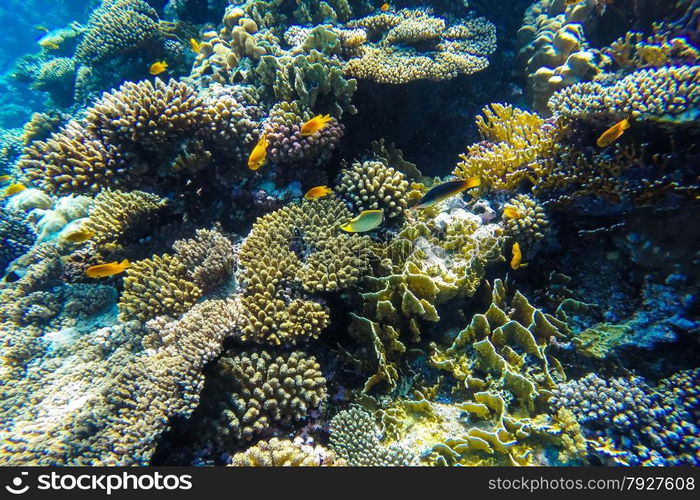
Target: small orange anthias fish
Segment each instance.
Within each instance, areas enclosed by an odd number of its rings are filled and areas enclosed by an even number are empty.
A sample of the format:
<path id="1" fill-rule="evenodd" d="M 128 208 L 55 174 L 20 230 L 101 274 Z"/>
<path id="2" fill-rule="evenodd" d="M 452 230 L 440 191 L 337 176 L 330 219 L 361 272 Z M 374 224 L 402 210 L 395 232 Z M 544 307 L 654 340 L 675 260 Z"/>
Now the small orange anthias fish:
<path id="1" fill-rule="evenodd" d="M 1 175 L 0 178 L 0 183 L 6 183 L 12 180 L 12 176 L 8 175 Z"/>
<path id="2" fill-rule="evenodd" d="M 317 199 L 322 198 L 330 194 L 333 191 L 325 185 L 323 186 L 317 186 L 312 188 L 308 190 L 304 196 L 305 199 L 313 200 Z"/>
<path id="3" fill-rule="evenodd" d="M 515 242 L 512 248 L 512 258 L 510 264 L 512 269 L 516 270 L 522 267 L 526 267 L 527 264 L 522 263 L 522 254 L 519 243 Z"/>
<path id="4" fill-rule="evenodd" d="M 629 129 L 631 125 L 628 118 L 625 118 L 614 125 L 605 131 L 597 140 L 597 145 L 600 147 L 604 147 L 608 146 L 617 140 L 623 134 L 625 130 Z"/>
<path id="5" fill-rule="evenodd" d="M 190 40 L 190 44 L 191 48 L 195 53 L 199 53 L 201 49 L 201 45 L 200 44 L 196 39 L 192 38 Z"/>
<path id="6" fill-rule="evenodd" d="M 518 210 L 512 207 L 505 207 L 503 210 L 503 215 L 511 219 L 516 219 L 521 217 L 521 215 Z"/>
<path id="7" fill-rule="evenodd" d="M 456 195 L 466 190 L 480 186 L 481 182 L 479 177 L 474 177 L 464 180 L 448 181 L 431 188 L 411 209 L 423 209 L 434 205 L 446 199 Z"/>
<path id="8" fill-rule="evenodd" d="M 391 8 L 389 3 L 385 2 L 380 6 L 380 10 L 383 12 L 386 12 Z"/>
<path id="9" fill-rule="evenodd" d="M 582 2 L 584 0 L 565 0 L 564 3 L 565 6 L 569 6 L 577 4 Z"/>
<path id="10" fill-rule="evenodd" d="M 123 272 L 130 267 L 129 260 L 125 259 L 120 262 L 114 262 L 92 266 L 86 270 L 86 276 L 90 278 L 100 278 L 107 277 L 119 274 Z"/>
<path id="11" fill-rule="evenodd" d="M 149 71 L 151 75 L 158 75 L 168 70 L 168 66 L 167 62 L 163 61 L 157 61 L 151 65 Z"/>
<path id="12" fill-rule="evenodd" d="M 269 143 L 266 136 L 262 135 L 254 148 L 251 153 L 248 160 L 248 168 L 252 170 L 256 170 L 260 168 L 266 161 L 267 154 L 267 150 Z"/>
<path id="13" fill-rule="evenodd" d="M 308 136 L 313 134 L 323 129 L 328 124 L 331 119 L 330 115 L 318 115 L 304 123 L 301 129 L 301 136 Z"/>
<path id="14" fill-rule="evenodd" d="M 23 184 L 12 184 L 9 186 L 3 191 L 2 196 L 3 198 L 12 196 L 21 192 L 27 189 Z"/>

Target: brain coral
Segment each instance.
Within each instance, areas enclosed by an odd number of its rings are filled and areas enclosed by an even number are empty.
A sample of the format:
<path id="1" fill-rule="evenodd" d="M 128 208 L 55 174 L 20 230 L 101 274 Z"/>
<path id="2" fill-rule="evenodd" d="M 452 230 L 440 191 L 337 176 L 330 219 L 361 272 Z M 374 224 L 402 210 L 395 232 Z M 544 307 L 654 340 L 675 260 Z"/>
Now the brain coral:
<path id="1" fill-rule="evenodd" d="M 89 65 L 98 63 L 110 57 L 146 46 L 160 40 L 162 36 L 159 30 L 157 13 L 144 0 L 104 0 L 99 8 L 94 10 L 88 21 L 87 30 L 77 48 L 75 56 L 78 62 Z"/>
<path id="2" fill-rule="evenodd" d="M 351 214 L 340 200 L 332 196 L 319 200 L 306 200 L 297 205 L 290 205 L 258 219 L 249 235 L 241 245 L 239 264 L 239 277 L 243 290 L 241 300 L 243 339 L 276 345 L 318 337 L 328 322 L 328 312 L 325 307 L 309 298 L 309 293 L 338 291 L 353 285 L 364 275 L 368 267 L 369 243 L 368 238 L 341 232 L 338 227 L 351 218 Z"/>
<path id="3" fill-rule="evenodd" d="M 408 205 L 407 196 L 409 185 L 405 178 L 404 174 L 398 171 L 381 161 L 366 161 L 361 163 L 356 161 L 352 167 L 342 170 L 336 189 L 339 194 L 351 204 L 355 212 L 359 212 L 371 209 L 383 209 L 386 217 L 391 218 L 401 215 Z"/>
<path id="4" fill-rule="evenodd" d="M 287 426 L 308 417 L 310 412 L 318 408 L 326 400 L 326 381 L 315 358 L 300 351 L 278 353 L 263 350 L 254 352 L 227 353 L 216 364 L 214 376 L 207 382 L 202 396 L 208 406 L 197 413 L 196 419 L 202 419 L 205 438 L 215 443 L 222 449 L 230 449 L 278 426 Z"/>
<path id="5" fill-rule="evenodd" d="M 403 9 L 393 13 L 379 13 L 348 23 L 349 27 L 365 29 L 372 39 L 378 39 L 378 43 L 365 43 L 358 46 L 344 68 L 345 74 L 359 78 L 369 79 L 382 83 L 399 84 L 418 79 L 439 80 L 451 79 L 463 74 L 473 74 L 488 67 L 487 56 L 496 50 L 496 34 L 494 25 L 482 17 L 448 26 L 444 19 L 435 17 L 422 10 Z"/>

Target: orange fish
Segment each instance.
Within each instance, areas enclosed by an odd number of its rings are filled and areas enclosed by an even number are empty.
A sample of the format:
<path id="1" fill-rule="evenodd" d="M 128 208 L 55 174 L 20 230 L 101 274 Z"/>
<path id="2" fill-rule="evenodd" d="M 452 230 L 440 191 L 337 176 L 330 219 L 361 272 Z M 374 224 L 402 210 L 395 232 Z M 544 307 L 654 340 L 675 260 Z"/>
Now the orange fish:
<path id="1" fill-rule="evenodd" d="M 564 3 L 565 6 L 569 6 L 577 4 L 582 2 L 584 0 L 565 0 Z"/>
<path id="2" fill-rule="evenodd" d="M 522 267 L 526 267 L 527 264 L 522 263 L 522 254 L 519 243 L 515 242 L 512 248 L 512 258 L 510 264 L 512 269 L 516 270 Z"/>
<path id="3" fill-rule="evenodd" d="M 521 217 L 521 215 L 518 210 L 512 207 L 505 207 L 503 211 L 504 216 L 512 219 L 516 219 Z"/>
<path id="4" fill-rule="evenodd" d="M 201 45 L 200 44 L 196 39 L 192 38 L 190 40 L 190 44 L 191 48 L 195 53 L 199 53 L 201 49 Z"/>
<path id="5" fill-rule="evenodd" d="M 328 123 L 332 119 L 328 113 L 327 115 L 318 115 L 309 120 L 302 126 L 301 131 L 301 135 L 306 137 L 315 133 L 323 129 Z"/>
<path id="6" fill-rule="evenodd" d="M 323 186 L 318 186 L 314 187 L 307 191 L 303 198 L 313 200 L 317 199 L 322 198 L 330 194 L 333 191 L 325 185 Z"/>
<path id="7" fill-rule="evenodd" d="M 1 175 L 0 178 L 0 183 L 6 183 L 13 179 L 11 175 Z"/>
<path id="8" fill-rule="evenodd" d="M 88 229 L 82 228 L 68 234 L 63 237 L 64 240 L 73 243 L 81 243 L 89 240 L 95 236 L 94 232 Z"/>
<path id="9" fill-rule="evenodd" d="M 383 12 L 387 12 L 390 8 L 390 4 L 385 2 L 380 6 L 380 10 Z"/>
<path id="10" fill-rule="evenodd" d="M 107 277 L 119 274 L 123 272 L 130 267 L 129 260 L 125 259 L 120 262 L 114 262 L 92 266 L 86 270 L 86 276 L 92 278 L 98 278 Z"/>
<path id="11" fill-rule="evenodd" d="M 2 195 L 3 198 L 12 196 L 21 192 L 27 189 L 23 184 L 11 184 L 11 185 L 7 187 L 4 191 Z"/>
<path id="12" fill-rule="evenodd" d="M 265 135 L 262 135 L 254 148 L 251 153 L 248 160 L 248 165 L 249 169 L 254 170 L 258 169 L 266 162 L 267 150 L 269 143 Z"/>
<path id="13" fill-rule="evenodd" d="M 614 125 L 607 130 L 598 138 L 597 143 L 598 147 L 604 147 L 608 146 L 614 142 L 623 134 L 625 130 L 629 129 L 631 125 L 628 118 L 625 118 Z"/>
<path id="14" fill-rule="evenodd" d="M 159 61 L 154 63 L 150 66 L 150 67 L 149 71 L 151 75 L 158 75 L 168 70 L 168 66 L 167 62 L 163 61 Z"/>

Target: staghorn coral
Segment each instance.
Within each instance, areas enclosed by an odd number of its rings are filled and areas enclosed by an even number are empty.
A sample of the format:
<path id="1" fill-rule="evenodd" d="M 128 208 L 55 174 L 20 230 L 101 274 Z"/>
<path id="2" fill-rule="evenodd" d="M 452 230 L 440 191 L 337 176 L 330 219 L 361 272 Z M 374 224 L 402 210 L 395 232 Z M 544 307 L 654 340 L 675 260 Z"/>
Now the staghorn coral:
<path id="1" fill-rule="evenodd" d="M 161 256 L 155 255 L 151 258 L 132 263 L 131 267 L 127 271 L 124 280 L 124 290 L 121 295 L 119 305 L 121 321 L 138 320 L 142 322 L 160 315 L 169 315 L 176 316 L 189 310 L 202 295 L 202 291 L 189 277 L 186 265 L 176 256 L 165 254 Z"/>
<path id="2" fill-rule="evenodd" d="M 700 66 L 694 66 L 676 66 L 639 70 L 609 85 L 596 82 L 584 83 L 573 85 L 553 95 L 549 102 L 549 107 L 554 113 L 568 117 L 589 119 L 597 116 L 617 118 L 631 117 L 636 120 L 681 123 L 696 121 L 700 110 L 700 87 L 697 82 L 700 78 Z"/>
<path id="3" fill-rule="evenodd" d="M 303 124 L 314 116 L 312 112 L 304 109 L 298 101 L 281 102 L 273 106 L 266 121 L 264 122 L 262 134 L 266 136 L 269 142 L 268 153 L 268 160 L 279 163 L 321 161 L 328 158 L 339 142 L 344 132 L 344 127 L 337 119 L 331 118 L 330 122 L 321 130 L 309 136 L 302 136 L 301 131 Z"/>
<path id="4" fill-rule="evenodd" d="M 4 270 L 10 262 L 27 252 L 34 242 L 36 238 L 36 231 L 23 212 L 2 207 L 0 210 L 0 237 L 2 240 L 2 248 L 0 252 L 0 270 Z"/>
<path id="5" fill-rule="evenodd" d="M 237 254 L 233 243 L 226 237 L 218 231 L 214 230 L 198 229 L 194 238 L 186 240 L 180 240 L 175 242 L 172 247 L 177 257 L 188 268 L 188 273 L 199 287 L 204 291 L 221 286 L 233 273 L 237 258 Z"/>
<path id="6" fill-rule="evenodd" d="M 697 465 L 700 446 L 697 427 L 693 420 L 697 415 L 697 399 L 691 396 L 697 391 L 691 387 L 698 381 L 698 369 L 678 373 L 662 381 L 663 392 L 657 392 L 640 377 L 617 378 L 605 380 L 592 373 L 577 381 L 569 382 L 558 387 L 550 402 L 554 408 L 567 408 L 571 410 L 587 436 L 592 439 L 591 450 L 606 462 L 621 465 Z"/>
<path id="7" fill-rule="evenodd" d="M 605 51 L 615 62 L 618 67 L 627 70 L 634 70 L 649 67 L 654 67 L 678 65 L 690 65 L 700 63 L 700 51 L 689 44 L 686 39 L 671 37 L 670 33 L 665 33 L 655 30 L 654 35 L 647 37 L 641 32 L 627 32 L 624 36 L 613 42 Z"/>
<path id="8" fill-rule="evenodd" d="M 266 441 L 262 441 L 242 452 L 237 453 L 231 457 L 229 465 L 235 467 L 301 467 L 324 466 L 345 466 L 345 461 L 336 457 L 334 453 L 320 445 L 313 446 L 294 441 L 272 438 Z"/>
<path id="9" fill-rule="evenodd" d="M 208 407 L 198 410 L 194 417 L 201 427 L 201 435 L 205 441 L 210 441 L 223 451 L 233 448 L 279 426 L 287 427 L 294 423 L 305 419 L 324 402 L 327 396 L 325 379 L 315 358 L 300 351 L 278 353 L 263 350 L 258 352 L 228 352 L 217 362 L 214 373 L 205 386 L 202 396 Z"/>
<path id="10" fill-rule="evenodd" d="M 106 144 L 88 132 L 84 122 L 73 120 L 58 132 L 45 141 L 35 141 L 26 147 L 18 162 L 18 168 L 30 181 L 35 183 L 45 190 L 59 194 L 67 194 L 79 192 L 96 192 L 105 187 L 117 187 L 126 182 L 129 177 L 139 173 L 138 165 L 133 165 L 130 153 L 116 146 Z"/>
<path id="11" fill-rule="evenodd" d="M 528 250 L 536 246 L 539 241 L 544 237 L 547 231 L 549 223 L 548 219 L 543 208 L 534 197 L 527 194 L 520 194 L 503 205 L 504 210 L 507 208 L 515 211 L 518 216 L 510 217 L 504 213 L 503 217 L 505 234 L 516 241 L 520 242 Z"/>
<path id="12" fill-rule="evenodd" d="M 359 406 L 354 406 L 337 414 L 331 419 L 330 445 L 333 450 L 352 467 L 405 466 L 417 465 L 417 458 L 407 449 L 394 445 L 386 446 L 382 443 L 380 431 L 371 413 Z"/>
<path id="13" fill-rule="evenodd" d="M 536 114 L 501 104 L 492 104 L 490 108 L 486 107 L 476 121 L 484 141 L 471 145 L 465 154 L 460 155 L 461 161 L 452 173 L 464 179 L 479 176 L 483 184 L 494 189 L 512 189 L 525 179 L 535 180 L 544 173 L 541 163 L 535 160 L 550 155 L 558 139 L 558 130 Z"/>
<path id="14" fill-rule="evenodd" d="M 153 218 L 155 214 L 165 206 L 166 200 L 153 194 L 140 191 L 115 191 L 107 189 L 100 192 L 96 197 L 89 211 L 89 219 L 84 223 L 84 228 L 94 233 L 92 241 L 100 251 L 110 252 L 121 249 L 123 240 L 134 238 L 130 231 L 135 231 L 135 226 L 142 224 L 148 224 Z"/>
<path id="15" fill-rule="evenodd" d="M 373 80 L 380 83 L 400 84 L 419 79 L 444 80 L 475 73 L 484 69 L 489 65 L 487 57 L 496 50 L 495 26 L 482 17 L 447 26 L 445 20 L 431 15 L 423 10 L 402 9 L 394 13 L 380 13 L 347 23 L 350 28 L 364 28 L 372 38 L 380 40 L 376 43 L 364 43 L 358 46 L 344 68 L 345 74 L 358 78 Z"/>
<path id="16" fill-rule="evenodd" d="M 127 82 L 117 90 L 107 93 L 87 111 L 86 120 L 89 132 L 113 143 L 126 142 L 137 143 L 145 147 L 152 147 L 176 139 L 197 129 L 203 120 L 204 112 L 203 102 L 191 86 L 171 79 L 167 83 L 157 77 L 154 82 L 148 80 L 137 83 Z"/>
<path id="17" fill-rule="evenodd" d="M 161 42 L 162 34 L 159 29 L 157 12 L 144 1 L 140 0 L 103 0 L 102 5 L 93 12 L 88 21 L 85 33 L 76 50 L 75 57 L 80 64 L 93 65 L 99 63 L 116 54 L 121 54 Z"/>
<path id="18" fill-rule="evenodd" d="M 392 218 L 401 215 L 407 208 L 407 194 L 409 186 L 403 174 L 381 161 L 354 162 L 352 167 L 342 170 L 335 190 L 353 207 L 354 212 L 358 212 L 371 209 L 384 209 L 385 217 Z"/>
<path id="19" fill-rule="evenodd" d="M 243 290 L 240 298 L 242 339 L 276 345 L 296 342 L 318 337 L 328 322 L 328 310 L 308 295 L 317 292 L 335 292 L 355 285 L 368 268 L 369 238 L 342 232 L 338 228 L 352 216 L 340 200 L 332 196 L 319 200 L 305 200 L 301 204 L 288 206 L 258 219 L 251 232 L 241 245 L 238 276 Z"/>

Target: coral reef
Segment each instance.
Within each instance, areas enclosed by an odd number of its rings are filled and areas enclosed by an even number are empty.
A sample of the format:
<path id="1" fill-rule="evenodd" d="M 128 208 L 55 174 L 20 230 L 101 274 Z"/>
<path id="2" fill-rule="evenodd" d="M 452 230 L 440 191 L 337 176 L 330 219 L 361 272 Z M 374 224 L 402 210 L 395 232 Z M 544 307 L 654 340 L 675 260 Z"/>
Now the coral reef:
<path id="1" fill-rule="evenodd" d="M 261 441 L 243 452 L 237 453 L 231 458 L 230 465 L 236 467 L 303 467 L 326 466 L 341 466 L 346 465 L 344 461 L 336 457 L 334 453 L 319 445 L 313 446 L 287 440 L 281 440 L 277 438 L 272 438 L 267 441 Z"/>
<path id="2" fill-rule="evenodd" d="M 384 209 L 385 217 L 392 218 L 401 215 L 407 208 L 407 194 L 409 186 L 403 174 L 381 161 L 366 161 L 361 163 L 356 161 L 350 168 L 342 170 L 338 183 L 337 190 L 340 195 L 349 202 L 355 212 L 359 212 L 371 209 Z"/>
<path id="3" fill-rule="evenodd" d="M 261 350 L 241 353 L 229 352 L 219 359 L 215 369 L 216 375 L 205 385 L 202 398 L 208 401 L 208 407 L 200 409 L 192 418 L 204 420 L 202 440 L 209 440 L 222 450 L 232 450 L 238 445 L 279 426 L 285 427 L 308 417 L 311 411 L 319 408 L 326 398 L 326 381 L 315 358 L 300 351 L 280 352 Z"/>

